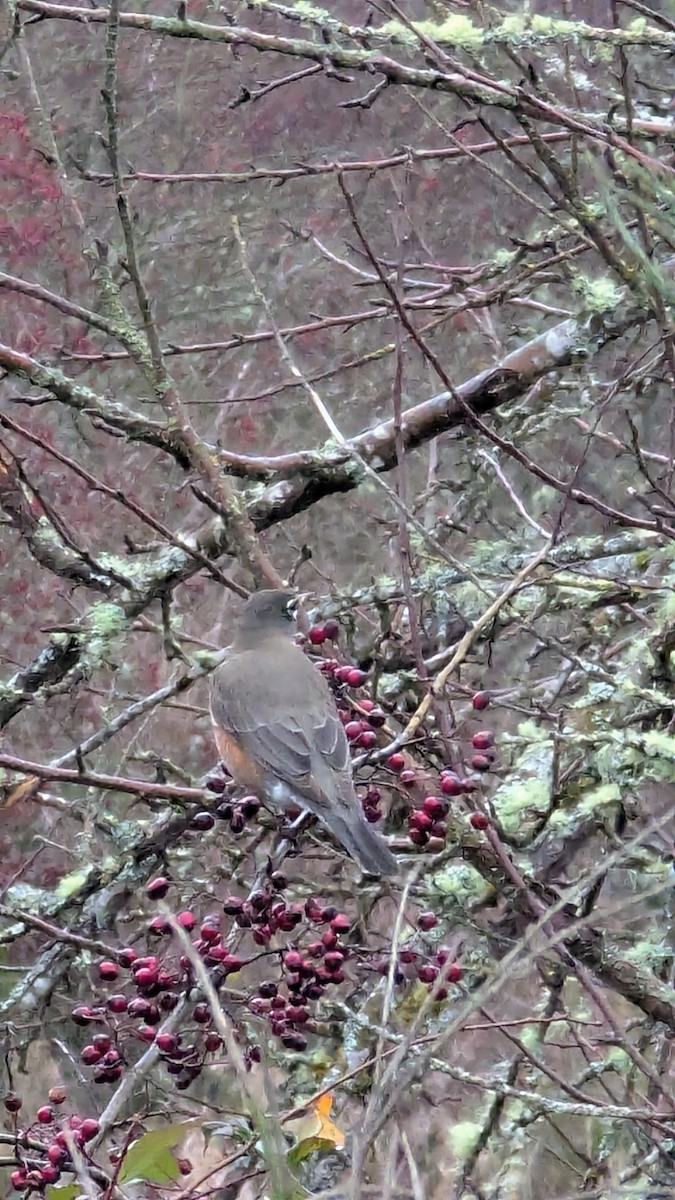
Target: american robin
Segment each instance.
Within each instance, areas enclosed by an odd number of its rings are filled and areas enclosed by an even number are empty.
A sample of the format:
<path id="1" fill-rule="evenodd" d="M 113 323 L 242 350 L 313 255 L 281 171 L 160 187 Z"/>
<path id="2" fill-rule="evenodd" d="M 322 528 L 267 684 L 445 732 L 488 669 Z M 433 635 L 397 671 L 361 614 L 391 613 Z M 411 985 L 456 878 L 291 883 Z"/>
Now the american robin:
<path id="1" fill-rule="evenodd" d="M 323 675 L 315 668 L 294 640 L 300 598 L 291 591 L 263 590 L 250 596 L 238 624 L 230 655 L 216 671 L 211 691 L 211 711 L 217 748 L 237 784 L 255 793 L 272 807 L 300 806 L 315 815 L 365 871 L 375 875 L 393 875 L 399 868 L 385 841 L 366 821 L 352 781 L 349 747 L 333 696 Z"/>

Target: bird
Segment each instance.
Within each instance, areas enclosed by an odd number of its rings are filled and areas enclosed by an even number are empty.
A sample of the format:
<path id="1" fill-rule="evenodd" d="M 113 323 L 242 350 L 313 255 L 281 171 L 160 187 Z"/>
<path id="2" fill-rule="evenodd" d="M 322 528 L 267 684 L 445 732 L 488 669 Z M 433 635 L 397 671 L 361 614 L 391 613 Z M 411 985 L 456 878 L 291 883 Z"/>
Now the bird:
<path id="1" fill-rule="evenodd" d="M 264 589 L 251 594 L 238 621 L 230 651 L 214 674 L 211 691 L 211 714 L 217 751 L 237 785 L 255 794 L 272 808 L 300 807 L 310 812 L 327 828 L 365 873 L 379 876 L 394 875 L 400 869 L 384 838 L 367 823 L 354 787 L 348 743 L 333 694 L 323 674 L 311 662 L 296 641 L 298 610 L 303 598 L 289 589 Z"/>

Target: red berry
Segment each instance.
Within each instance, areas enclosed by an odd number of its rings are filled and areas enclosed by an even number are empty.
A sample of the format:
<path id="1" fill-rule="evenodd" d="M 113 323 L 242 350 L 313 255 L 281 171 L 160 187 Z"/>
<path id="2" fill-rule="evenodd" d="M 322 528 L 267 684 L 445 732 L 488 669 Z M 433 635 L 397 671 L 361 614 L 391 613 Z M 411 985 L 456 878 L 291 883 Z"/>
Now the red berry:
<path id="1" fill-rule="evenodd" d="M 448 807 L 446 802 L 440 797 L 432 795 L 425 798 L 423 804 L 423 811 L 433 820 L 438 820 L 446 815 Z"/>
<path id="2" fill-rule="evenodd" d="M 434 982 L 438 975 L 438 968 L 430 964 L 426 964 L 418 968 L 417 973 L 418 978 L 421 982 L 429 984 Z"/>
<path id="3" fill-rule="evenodd" d="M 416 962 L 418 956 L 416 952 L 409 949 L 404 949 L 399 952 L 399 962 L 407 965 Z"/>
<path id="4" fill-rule="evenodd" d="M 323 629 L 326 640 L 335 641 L 339 635 L 339 625 L 336 619 L 328 619 L 324 624 Z"/>
<path id="5" fill-rule="evenodd" d="M 201 1002 L 194 1007 L 193 1014 L 193 1019 L 199 1024 L 205 1024 L 209 1023 L 211 1016 L 209 1005 L 205 1002 Z"/>
<path id="6" fill-rule="evenodd" d="M 429 839 L 428 833 L 416 828 L 411 828 L 408 833 L 409 840 L 415 845 L 420 846 L 425 846 Z"/>
<path id="7" fill-rule="evenodd" d="M 357 720 L 350 720 L 344 727 L 346 736 L 351 741 L 355 741 L 361 735 L 361 722 Z"/>
<path id="8" fill-rule="evenodd" d="M 489 820 L 485 814 L 481 812 L 473 812 L 470 817 L 470 823 L 474 829 L 482 831 L 488 828 Z"/>
<path id="9" fill-rule="evenodd" d="M 478 750 L 483 750 L 491 748 L 494 744 L 494 735 L 492 731 L 488 730 L 481 730 L 473 734 L 472 741 L 473 747 Z"/>
<path id="10" fill-rule="evenodd" d="M 82 1049 L 80 1057 L 85 1065 L 94 1065 L 99 1062 L 102 1056 L 101 1052 L 92 1044 L 88 1044 Z"/>
<path id="11" fill-rule="evenodd" d="M 346 680 L 350 687 L 357 688 L 363 686 L 367 679 L 367 673 L 357 668 L 350 669 Z"/>
<path id="12" fill-rule="evenodd" d="M 191 931 L 194 927 L 196 923 L 196 917 L 191 911 L 186 910 L 179 913 L 176 918 L 177 923 L 183 928 L 188 931 Z"/>
<path id="13" fill-rule="evenodd" d="M 43 1184 L 47 1185 L 56 1183 L 62 1174 L 57 1166 L 48 1163 L 42 1168 L 40 1173 Z"/>
<path id="14" fill-rule="evenodd" d="M 136 1030 L 136 1036 L 141 1040 L 149 1044 L 155 1041 L 156 1035 L 156 1029 L 147 1024 L 141 1023 Z"/>
<path id="15" fill-rule="evenodd" d="M 215 923 L 205 921 L 200 928 L 200 936 L 203 941 L 207 943 L 215 942 L 220 940 L 220 932 Z"/>
<path id="16" fill-rule="evenodd" d="M 367 822 L 373 824 L 378 822 L 382 817 L 382 810 L 378 808 L 364 808 L 364 815 Z"/>
<path id="17" fill-rule="evenodd" d="M 54 1165 L 58 1166 L 64 1162 L 68 1157 L 68 1150 L 54 1141 L 47 1149 L 47 1159 Z"/>
<path id="18" fill-rule="evenodd" d="M 170 887 L 170 881 L 166 878 L 161 876 L 153 879 L 146 884 L 146 893 L 149 898 L 157 900 L 166 897 Z"/>
<path id="19" fill-rule="evenodd" d="M 437 922 L 437 917 L 432 911 L 427 911 L 419 914 L 417 922 L 419 928 L 424 931 L 430 930 L 436 926 Z"/>
<path id="20" fill-rule="evenodd" d="M 142 997 L 136 997 L 128 1003 L 128 1013 L 131 1018 L 145 1018 L 153 1007 L 150 1001 Z"/>
<path id="21" fill-rule="evenodd" d="M 223 910 L 226 915 L 234 916 L 241 912 L 245 903 L 242 898 L 235 896 L 230 896 L 223 902 Z"/>
<path id="22" fill-rule="evenodd" d="M 387 766 L 394 771 L 401 771 L 405 765 L 405 756 L 401 753 L 397 752 L 390 755 L 386 762 Z"/>
<path id="23" fill-rule="evenodd" d="M 409 828 L 419 830 L 425 832 L 429 831 L 433 823 L 432 819 L 427 813 L 422 810 L 413 810 L 410 815 L 409 820 Z"/>
<path id="24" fill-rule="evenodd" d="M 134 973 L 135 980 L 139 987 L 144 988 L 150 987 L 157 982 L 158 973 L 157 971 L 147 967 L 143 967 Z"/>
<path id="25" fill-rule="evenodd" d="M 171 1053 L 177 1050 L 179 1046 L 179 1038 L 174 1034 L 167 1032 L 162 1032 L 157 1035 L 155 1042 L 156 1046 L 161 1052 L 166 1054 Z"/>
<path id="26" fill-rule="evenodd" d="M 54 1113 L 52 1107 L 49 1105 L 42 1105 L 37 1111 L 37 1119 L 40 1124 L 50 1124 L 54 1118 Z"/>
<path id="27" fill-rule="evenodd" d="M 93 1118 L 86 1118 L 82 1123 L 80 1130 L 84 1143 L 91 1140 L 99 1133 L 99 1124 L 97 1120 Z"/>
<path id="28" fill-rule="evenodd" d="M 27 1179 L 27 1174 L 24 1168 L 22 1167 L 13 1171 L 10 1177 L 10 1181 L 14 1189 L 18 1191 L 22 1191 L 27 1190 L 28 1186 Z"/>
<path id="29" fill-rule="evenodd" d="M 443 972 L 444 978 L 450 983 L 457 983 L 463 978 L 463 968 L 457 963 L 455 962 L 445 967 Z"/>
<path id="30" fill-rule="evenodd" d="M 478 691 L 472 698 L 472 705 L 475 711 L 483 711 L 489 706 L 489 694 L 484 691 Z"/>
<path id="31" fill-rule="evenodd" d="M 309 629 L 308 636 L 309 640 L 312 645 L 322 645 L 327 639 L 327 635 L 323 626 L 315 626 Z"/>
<path id="32" fill-rule="evenodd" d="M 447 827 L 444 821 L 436 821 L 431 827 L 429 831 L 429 837 L 434 838 L 445 840 L 447 833 Z"/>
<path id="33" fill-rule="evenodd" d="M 337 950 L 332 950 L 325 954 L 324 962 L 327 970 L 333 972 L 341 967 L 344 961 L 344 954 Z"/>
<path id="34" fill-rule="evenodd" d="M 330 920 L 330 928 L 334 933 L 347 932 L 351 925 L 350 917 L 343 913 L 338 913 Z"/>
<path id="35" fill-rule="evenodd" d="M 440 785 L 440 789 L 443 794 L 451 796 L 457 796 L 461 795 L 463 791 L 462 782 L 458 776 L 452 773 L 445 773 L 441 776 Z"/>
<path id="36" fill-rule="evenodd" d="M 402 784 L 406 786 L 412 785 L 416 779 L 416 772 L 412 769 L 408 768 L 401 771 L 399 777 Z"/>
<path id="37" fill-rule="evenodd" d="M 472 769 L 483 772 L 488 771 L 491 766 L 491 760 L 484 754 L 478 753 L 472 756 L 471 763 Z"/>
<path id="38" fill-rule="evenodd" d="M 101 978 L 106 981 L 113 981 L 119 977 L 119 967 L 117 963 L 110 960 L 103 960 L 99 965 L 99 974 Z"/>
<path id="39" fill-rule="evenodd" d="M 121 950 L 118 954 L 118 961 L 121 966 L 127 969 L 131 967 L 136 960 L 138 956 L 136 952 L 133 948 L 129 947 Z"/>
<path id="40" fill-rule="evenodd" d="M 92 1043 L 99 1052 L 101 1054 L 106 1054 L 110 1049 L 112 1044 L 112 1040 L 109 1034 L 102 1033 L 95 1035 L 92 1039 Z"/>
<path id="41" fill-rule="evenodd" d="M 205 1036 L 204 1043 L 205 1050 L 210 1053 L 215 1053 L 222 1047 L 222 1040 L 218 1034 L 212 1031 Z"/>
<path id="42" fill-rule="evenodd" d="M 359 746 L 366 750 L 371 750 L 377 745 L 377 734 L 372 730 L 365 730 L 360 735 L 358 742 Z"/>
<path id="43" fill-rule="evenodd" d="M 300 969 L 305 964 L 302 956 L 297 950 L 291 950 L 284 955 L 283 962 L 288 971 L 295 971 Z"/>
<path id="44" fill-rule="evenodd" d="M 120 1014 L 126 1011 L 128 1006 L 128 1002 L 127 997 L 122 994 L 115 994 L 115 995 L 108 997 L 106 1004 L 108 1011 L 115 1014 Z"/>

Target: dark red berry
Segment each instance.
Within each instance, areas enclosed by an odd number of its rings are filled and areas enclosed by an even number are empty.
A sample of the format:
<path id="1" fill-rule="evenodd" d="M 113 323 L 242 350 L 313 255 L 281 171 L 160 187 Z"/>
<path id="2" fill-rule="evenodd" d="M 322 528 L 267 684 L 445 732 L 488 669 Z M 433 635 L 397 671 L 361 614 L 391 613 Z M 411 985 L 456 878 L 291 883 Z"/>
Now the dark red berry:
<path id="1" fill-rule="evenodd" d="M 168 1032 L 158 1033 L 155 1042 L 156 1046 L 162 1053 L 167 1054 L 175 1052 L 179 1047 L 179 1038 L 173 1034 Z"/>
<path id="2" fill-rule="evenodd" d="M 128 1006 L 128 1001 L 126 996 L 122 994 L 116 994 L 107 998 L 106 1005 L 108 1011 L 115 1014 L 120 1014 L 126 1011 Z"/>
<path id="3" fill-rule="evenodd" d="M 424 983 L 433 983 L 438 976 L 438 968 L 430 964 L 428 964 L 418 967 L 417 974 L 419 980 Z"/>
<path id="4" fill-rule="evenodd" d="M 408 835 L 409 839 L 414 845 L 421 846 L 425 846 L 429 839 L 428 833 L 416 828 L 410 828 Z"/>
<path id="5" fill-rule="evenodd" d="M 127 969 L 131 967 L 136 960 L 138 956 L 136 952 L 133 948 L 129 947 L 121 950 L 118 954 L 118 961 L 121 966 Z"/>
<path id="6" fill-rule="evenodd" d="M 112 1040 L 109 1034 L 103 1033 L 95 1035 L 92 1039 L 92 1043 L 101 1055 L 108 1053 L 112 1045 Z"/>
<path id="7" fill-rule="evenodd" d="M 155 1041 L 156 1035 L 156 1029 L 150 1025 L 142 1023 L 136 1028 L 136 1036 L 141 1040 L 149 1044 Z"/>
<path id="8" fill-rule="evenodd" d="M 47 1148 L 47 1159 L 54 1165 L 58 1166 L 67 1160 L 69 1155 L 67 1149 L 56 1142 L 54 1142 Z"/>
<path id="9" fill-rule="evenodd" d="M 472 705 L 475 711 L 483 711 L 489 706 L 489 694 L 484 691 L 479 691 L 474 694 L 472 698 Z"/>
<path id="10" fill-rule="evenodd" d="M 201 1002 L 195 1006 L 192 1016 L 195 1021 L 199 1024 L 208 1024 L 211 1018 L 210 1006 L 205 1002 Z"/>
<path id="11" fill-rule="evenodd" d="M 193 815 L 190 825 L 192 829 L 200 831 L 210 831 L 215 825 L 215 818 L 209 811 L 200 811 Z"/>
<path id="12" fill-rule="evenodd" d="M 43 1105 L 38 1109 L 36 1114 L 38 1122 L 42 1124 L 50 1124 L 54 1118 L 54 1111 L 50 1105 Z"/>
<path id="13" fill-rule="evenodd" d="M 366 750 L 372 750 L 377 744 L 377 734 L 372 730 L 365 730 L 359 735 L 358 742 L 359 746 Z"/>
<path id="14" fill-rule="evenodd" d="M 170 881 L 165 877 L 160 876 L 153 879 L 146 884 L 146 893 L 149 898 L 155 900 L 163 898 L 167 895 L 170 887 Z"/>
<path id="15" fill-rule="evenodd" d="M 444 967 L 443 974 L 446 981 L 450 983 L 457 983 L 463 978 L 463 970 L 459 963 L 455 962 Z"/>
<path id="16" fill-rule="evenodd" d="M 392 770 L 397 771 L 397 772 L 403 770 L 405 763 L 405 758 L 403 754 L 397 752 L 390 755 L 385 764 Z"/>
<path id="17" fill-rule="evenodd" d="M 346 736 L 350 741 L 354 741 L 360 737 L 361 733 L 361 722 L 358 720 L 350 720 L 344 727 Z"/>
<path id="18" fill-rule="evenodd" d="M 472 769 L 482 772 L 488 771 L 491 766 L 491 760 L 484 754 L 479 753 L 472 755 L 471 764 Z"/>
<path id="19" fill-rule="evenodd" d="M 243 909 L 244 901 L 242 898 L 235 896 L 230 896 L 223 902 L 223 910 L 226 915 L 236 916 Z"/>
<path id="20" fill-rule="evenodd" d="M 323 628 L 326 640 L 335 641 L 339 635 L 339 625 L 337 620 L 331 618 L 325 621 Z"/>
<path id="21" fill-rule="evenodd" d="M 215 1053 L 222 1047 L 222 1040 L 218 1034 L 212 1031 L 205 1036 L 204 1043 L 205 1050 L 209 1053 Z"/>
<path id="22" fill-rule="evenodd" d="M 80 1055 L 82 1062 L 86 1065 L 95 1065 L 101 1060 L 102 1055 L 92 1043 L 83 1048 Z"/>
<path id="23" fill-rule="evenodd" d="M 424 931 L 430 930 L 436 926 L 437 922 L 437 917 L 432 911 L 427 911 L 419 914 L 417 922 L 419 928 Z"/>
<path id="24" fill-rule="evenodd" d="M 474 829 L 482 831 L 488 828 L 489 820 L 485 814 L 481 812 L 473 812 L 470 817 L 470 823 Z"/>
<path id="25" fill-rule="evenodd" d="M 322 645 L 327 639 L 327 635 L 323 626 L 312 626 L 309 630 L 307 635 L 311 644 L 314 645 Z"/>
<path id="26" fill-rule="evenodd" d="M 413 810 L 409 818 L 409 826 L 411 830 L 415 829 L 424 832 L 428 832 L 433 824 L 432 818 L 422 810 Z"/>
<path id="27" fill-rule="evenodd" d="M 117 979 L 119 975 L 119 967 L 117 963 L 110 960 L 103 960 L 99 965 L 99 974 L 101 978 L 106 981 L 113 981 Z"/>
<path id="28" fill-rule="evenodd" d="M 347 932 L 350 928 L 351 924 L 350 918 L 345 913 L 338 913 L 330 920 L 330 928 L 335 933 Z"/>
<path id="29" fill-rule="evenodd" d="M 4 1098 L 4 1105 L 7 1111 L 13 1114 L 17 1113 L 21 1110 L 23 1102 L 21 1098 L 16 1093 L 8 1093 Z"/>

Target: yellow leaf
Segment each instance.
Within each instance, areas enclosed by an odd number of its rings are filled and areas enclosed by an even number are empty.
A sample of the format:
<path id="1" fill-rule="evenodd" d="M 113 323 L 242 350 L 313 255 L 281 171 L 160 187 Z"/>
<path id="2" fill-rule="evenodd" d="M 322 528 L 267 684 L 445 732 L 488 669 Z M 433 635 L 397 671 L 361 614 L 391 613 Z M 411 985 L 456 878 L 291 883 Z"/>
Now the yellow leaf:
<path id="1" fill-rule="evenodd" d="M 330 1118 L 333 1102 L 331 1095 L 325 1092 L 307 1111 L 302 1117 L 288 1123 L 287 1127 L 296 1139 L 296 1143 L 289 1153 L 289 1160 L 292 1164 L 302 1162 L 312 1151 L 326 1153 L 342 1149 L 345 1143 L 345 1137 L 342 1131 Z"/>

